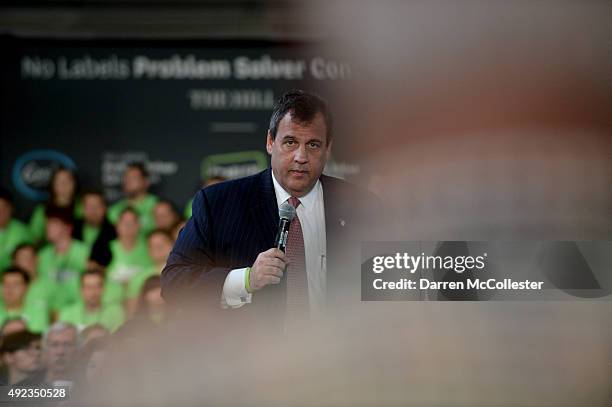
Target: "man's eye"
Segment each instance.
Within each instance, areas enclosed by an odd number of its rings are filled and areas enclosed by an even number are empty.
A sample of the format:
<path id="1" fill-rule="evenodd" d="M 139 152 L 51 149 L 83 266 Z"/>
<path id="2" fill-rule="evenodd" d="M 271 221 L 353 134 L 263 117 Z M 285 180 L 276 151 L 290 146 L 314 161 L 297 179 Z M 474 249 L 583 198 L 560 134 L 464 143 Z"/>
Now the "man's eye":
<path id="1" fill-rule="evenodd" d="M 312 148 L 318 148 L 320 147 L 319 143 L 314 142 L 310 142 L 312 143 L 309 143 L 309 147 Z"/>
<path id="2" fill-rule="evenodd" d="M 288 145 L 293 145 L 295 143 L 294 140 L 287 140 L 284 142 Z"/>

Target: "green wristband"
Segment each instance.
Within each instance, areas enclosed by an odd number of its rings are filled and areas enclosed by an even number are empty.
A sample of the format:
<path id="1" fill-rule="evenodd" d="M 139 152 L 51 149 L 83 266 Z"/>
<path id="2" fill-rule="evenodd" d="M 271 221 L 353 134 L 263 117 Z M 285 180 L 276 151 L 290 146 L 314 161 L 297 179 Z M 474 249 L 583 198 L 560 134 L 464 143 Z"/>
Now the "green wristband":
<path id="1" fill-rule="evenodd" d="M 250 293 L 251 293 L 250 284 L 250 274 L 251 268 L 249 267 L 247 267 L 245 271 L 245 287 L 247 292 Z"/>

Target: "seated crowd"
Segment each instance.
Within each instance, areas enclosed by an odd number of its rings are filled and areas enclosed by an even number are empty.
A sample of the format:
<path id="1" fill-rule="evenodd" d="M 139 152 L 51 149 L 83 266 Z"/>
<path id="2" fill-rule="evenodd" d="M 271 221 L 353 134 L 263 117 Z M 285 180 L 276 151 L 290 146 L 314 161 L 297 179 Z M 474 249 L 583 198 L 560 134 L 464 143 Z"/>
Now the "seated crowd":
<path id="1" fill-rule="evenodd" d="M 123 177 L 124 198 L 108 207 L 103 194 L 95 190 L 79 191 L 76 174 L 64 168 L 57 169 L 51 178 L 49 201 L 36 206 L 28 224 L 13 218 L 13 199 L 7 191 L 0 189 L 0 271 L 1 275 L 0 318 L 1 383 L 10 384 L 52 383 L 70 380 L 79 359 L 86 358 L 86 365 L 105 353 L 104 337 L 111 335 L 129 321 L 139 320 L 156 325 L 164 320 L 164 302 L 161 297 L 160 274 L 184 221 L 172 204 L 150 193 L 148 175 L 144 165 L 135 163 L 128 166 Z M 87 367 L 81 366 L 80 377 L 87 379 Z M 189 203 L 184 214 L 191 215 Z"/>

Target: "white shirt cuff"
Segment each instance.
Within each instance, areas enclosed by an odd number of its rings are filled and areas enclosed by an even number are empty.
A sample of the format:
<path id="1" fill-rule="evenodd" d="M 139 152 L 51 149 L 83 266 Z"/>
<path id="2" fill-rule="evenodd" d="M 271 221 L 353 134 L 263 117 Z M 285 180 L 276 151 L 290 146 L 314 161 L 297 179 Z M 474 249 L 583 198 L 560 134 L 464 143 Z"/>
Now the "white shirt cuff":
<path id="1" fill-rule="evenodd" d="M 239 269 L 234 269 L 229 272 L 224 283 L 221 301 L 222 308 L 238 308 L 247 303 L 251 303 L 252 298 L 252 294 L 246 291 L 245 282 L 245 278 L 246 268 Z"/>

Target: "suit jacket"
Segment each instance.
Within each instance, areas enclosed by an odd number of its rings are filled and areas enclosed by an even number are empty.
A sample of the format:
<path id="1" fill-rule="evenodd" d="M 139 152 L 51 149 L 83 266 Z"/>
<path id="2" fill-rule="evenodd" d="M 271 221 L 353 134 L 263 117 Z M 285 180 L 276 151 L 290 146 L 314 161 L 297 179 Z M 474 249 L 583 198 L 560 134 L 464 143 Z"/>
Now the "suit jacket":
<path id="1" fill-rule="evenodd" d="M 209 186 L 199 191 L 194 198 L 192 216 L 179 235 L 162 274 L 162 295 L 169 304 L 179 304 L 181 300 L 194 299 L 205 303 L 208 309 L 220 309 L 220 301 L 225 278 L 232 269 L 250 267 L 260 253 L 273 247 L 279 221 L 278 208 L 270 169 L 254 175 Z M 354 247 L 364 236 L 362 224 L 370 218 L 377 202 L 373 195 L 339 179 L 322 175 L 320 179 L 323 191 L 326 229 L 328 296 L 333 295 L 335 287 L 342 283 L 342 260 L 347 254 L 346 247 Z M 267 286 L 254 294 L 252 303 L 231 312 L 266 315 L 275 321 L 282 321 L 285 303 L 285 278 L 280 284 Z M 359 274 L 359 267 L 349 272 Z"/>

